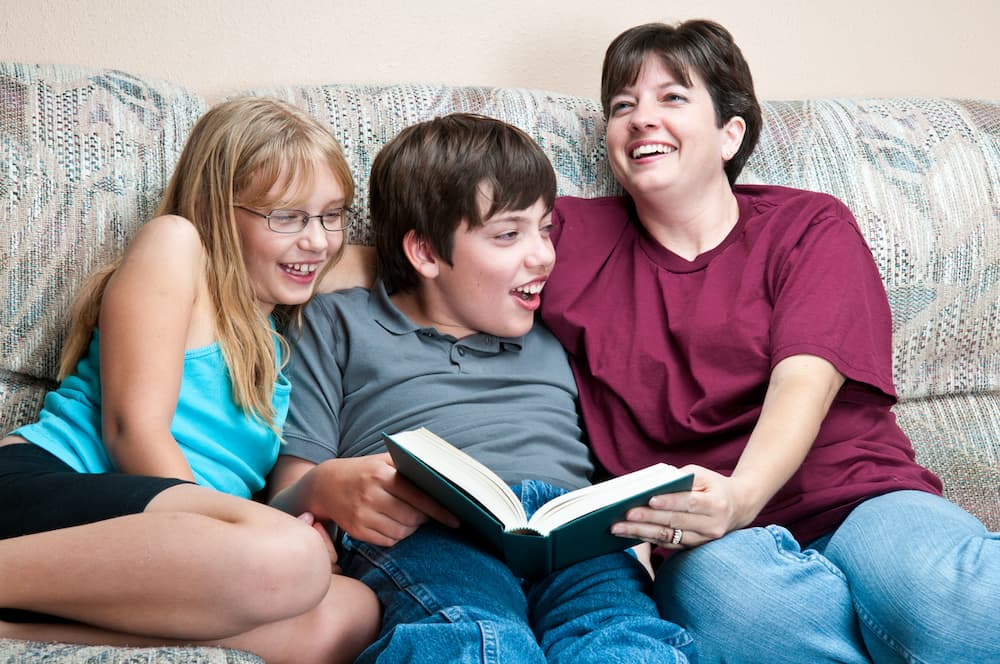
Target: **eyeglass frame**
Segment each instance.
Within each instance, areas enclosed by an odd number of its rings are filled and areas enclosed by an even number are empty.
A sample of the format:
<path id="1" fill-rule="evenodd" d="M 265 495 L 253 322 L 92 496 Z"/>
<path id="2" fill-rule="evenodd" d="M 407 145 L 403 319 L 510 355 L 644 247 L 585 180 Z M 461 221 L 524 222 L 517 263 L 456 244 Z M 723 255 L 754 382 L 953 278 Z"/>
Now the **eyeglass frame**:
<path id="1" fill-rule="evenodd" d="M 267 214 L 262 213 L 242 205 L 233 205 L 233 207 L 243 210 L 257 216 L 265 219 L 269 230 L 276 233 L 286 235 L 299 233 L 307 228 L 310 220 L 314 218 L 319 219 L 320 226 L 324 231 L 329 233 L 336 232 L 344 232 L 350 225 L 350 221 L 347 217 L 348 208 L 341 208 L 341 214 L 342 224 L 340 228 L 332 229 L 328 228 L 323 221 L 323 217 L 331 213 L 329 212 L 317 215 L 310 215 L 305 211 L 291 208 L 285 209 L 284 208 L 272 210 Z M 299 218 L 303 220 L 302 227 L 296 230 L 286 231 L 278 230 L 271 226 L 271 217 L 277 212 L 293 212 L 301 214 Z"/>

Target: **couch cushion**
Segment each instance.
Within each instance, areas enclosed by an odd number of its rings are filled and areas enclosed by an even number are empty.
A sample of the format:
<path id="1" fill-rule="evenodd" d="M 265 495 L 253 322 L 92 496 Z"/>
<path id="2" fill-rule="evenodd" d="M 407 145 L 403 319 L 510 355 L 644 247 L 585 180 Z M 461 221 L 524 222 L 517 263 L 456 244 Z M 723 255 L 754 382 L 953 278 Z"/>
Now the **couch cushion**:
<path id="1" fill-rule="evenodd" d="M 207 109 L 201 98 L 173 84 L 138 79 L 122 72 L 61 66 L 0 63 L 0 258 L 0 281 L 3 291 L 3 324 L 0 328 L 0 433 L 35 415 L 41 395 L 55 377 L 67 316 L 74 294 L 88 273 L 120 252 L 136 227 L 152 214 L 193 122 Z"/>
<path id="2" fill-rule="evenodd" d="M 192 647 L 156 648 L 111 648 L 100 646 L 79 646 L 67 644 L 0 639 L 0 661 L 39 664 L 263 664 L 263 660 L 254 655 L 241 651 L 219 648 Z"/>

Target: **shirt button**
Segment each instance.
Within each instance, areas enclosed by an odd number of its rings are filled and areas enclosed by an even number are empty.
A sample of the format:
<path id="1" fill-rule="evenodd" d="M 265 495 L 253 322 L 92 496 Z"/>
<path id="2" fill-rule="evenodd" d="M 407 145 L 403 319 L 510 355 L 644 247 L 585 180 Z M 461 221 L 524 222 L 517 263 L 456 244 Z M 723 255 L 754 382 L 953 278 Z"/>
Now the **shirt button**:
<path id="1" fill-rule="evenodd" d="M 464 348 L 463 347 L 459 347 L 457 350 L 458 354 L 461 356 L 465 356 L 466 352 Z"/>

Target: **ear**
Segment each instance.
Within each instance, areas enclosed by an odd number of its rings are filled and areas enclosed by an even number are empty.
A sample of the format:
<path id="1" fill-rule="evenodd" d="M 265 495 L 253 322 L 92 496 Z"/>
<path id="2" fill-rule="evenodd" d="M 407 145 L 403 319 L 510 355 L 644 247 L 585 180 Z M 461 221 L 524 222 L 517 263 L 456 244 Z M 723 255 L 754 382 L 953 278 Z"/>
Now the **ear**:
<path id="1" fill-rule="evenodd" d="M 438 275 L 440 268 L 440 259 L 423 236 L 418 236 L 415 230 L 411 230 L 403 237 L 403 250 L 411 264 L 419 275 L 424 278 L 433 279 Z"/>
<path id="2" fill-rule="evenodd" d="M 744 119 L 740 116 L 733 116 L 724 125 L 720 130 L 721 146 L 721 155 L 724 161 L 729 161 L 738 151 L 741 145 L 746 129 L 746 124 Z"/>

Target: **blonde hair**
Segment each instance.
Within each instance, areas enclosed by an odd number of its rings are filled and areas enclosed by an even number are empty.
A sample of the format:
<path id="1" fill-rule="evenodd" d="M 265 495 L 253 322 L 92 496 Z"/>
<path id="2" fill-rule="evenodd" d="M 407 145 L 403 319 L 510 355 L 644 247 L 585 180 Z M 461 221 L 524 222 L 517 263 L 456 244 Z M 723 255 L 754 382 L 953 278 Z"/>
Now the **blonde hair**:
<path id="1" fill-rule="evenodd" d="M 340 146 L 327 128 L 296 106 L 274 99 L 246 97 L 223 102 L 204 113 L 192 130 L 155 215 L 177 214 L 189 220 L 197 229 L 206 253 L 206 282 L 216 310 L 216 328 L 220 347 L 231 376 L 234 400 L 245 412 L 261 418 L 274 428 L 273 390 L 279 369 L 271 324 L 257 307 L 253 286 L 246 270 L 233 207 L 237 202 L 258 209 L 274 209 L 289 205 L 302 192 L 289 190 L 293 180 L 308 188 L 319 162 L 329 167 L 344 190 L 345 206 L 349 206 L 354 196 L 354 182 Z M 72 326 L 61 358 L 59 380 L 69 375 L 85 352 L 98 319 L 101 302 L 108 281 L 120 263 L 121 257 L 93 274 L 81 290 L 74 305 Z M 278 306 L 273 310 L 279 331 L 298 325 L 303 305 Z M 317 284 L 340 256 L 339 252 L 317 276 Z M 282 358 L 287 358 L 288 342 L 278 334 Z M 284 193 L 277 201 L 268 196 L 272 188 Z"/>

